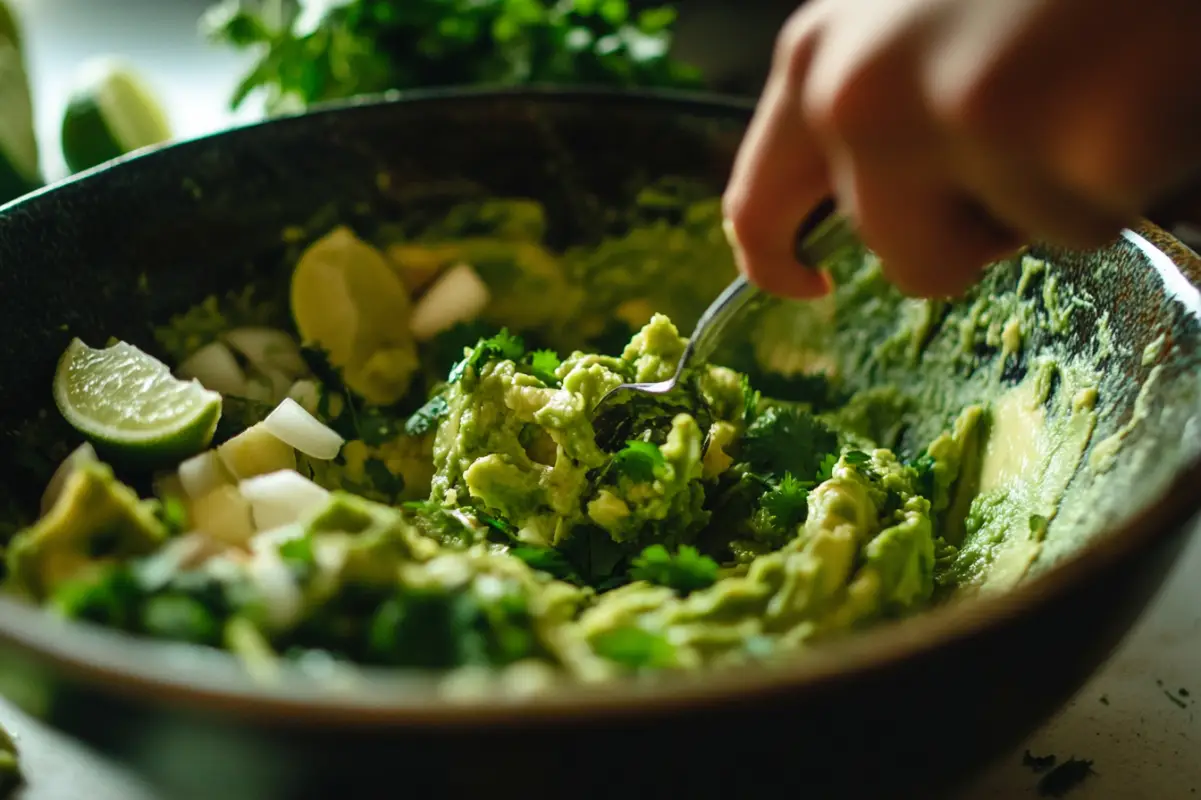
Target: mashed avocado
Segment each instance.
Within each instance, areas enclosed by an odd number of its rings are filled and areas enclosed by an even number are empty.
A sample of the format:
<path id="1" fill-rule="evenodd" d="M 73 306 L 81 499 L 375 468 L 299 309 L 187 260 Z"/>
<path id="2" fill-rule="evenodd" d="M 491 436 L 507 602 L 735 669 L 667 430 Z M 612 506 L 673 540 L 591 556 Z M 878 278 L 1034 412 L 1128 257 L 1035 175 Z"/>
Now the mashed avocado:
<path id="1" fill-rule="evenodd" d="M 1049 264 L 1021 257 L 997 269 L 1008 287 L 956 304 L 904 299 L 885 283 L 878 262 L 864 253 L 834 266 L 835 296 L 817 303 L 770 305 L 710 363 L 690 367 L 677 391 L 665 396 L 622 395 L 598 408 L 599 399 L 620 383 L 669 378 L 688 341 L 680 334 L 734 271 L 713 200 L 682 201 L 670 219 L 643 220 L 597 246 L 556 253 L 545 244 L 545 218 L 528 200 L 468 204 L 429 230 L 375 242 L 339 227 L 312 232 L 310 247 L 290 264 L 291 320 L 249 303 L 247 291 L 208 300 L 158 333 L 163 350 L 179 363 L 224 342 L 248 342 L 245 325 L 291 341 L 296 354 L 285 376 L 245 349 L 228 363 L 276 388 L 250 398 L 226 391 L 223 443 L 174 472 L 153 477 L 156 498 L 141 500 L 119 465 L 88 465 L 72 472 L 47 515 L 17 532 L 8 548 L 6 588 L 71 616 L 145 635 L 231 650 L 252 665 L 267 659 L 327 660 L 451 671 L 448 685 L 481 668 L 518 676 L 526 688 L 566 675 L 580 680 L 769 658 L 922 610 L 946 597 L 1009 587 L 1036 563 L 1096 428 L 1097 375 L 1086 363 L 1024 354 L 1045 334 L 1067 325 L 1078 301 L 1062 291 Z M 298 404 L 342 443 L 332 459 L 271 439 L 273 474 L 232 475 L 228 455 L 236 445 L 254 460 L 274 403 Z M 473 321 L 456 320 L 419 347 L 406 326 L 447 269 L 465 264 L 473 268 L 490 301 Z M 210 520 L 235 518 L 242 535 L 213 530 Z M 938 385 L 937 375 L 960 374 L 954 393 Z M 1134 419 L 1104 445 L 1111 449 L 1139 423 Z M 402 354 L 381 372 L 382 352 Z"/>

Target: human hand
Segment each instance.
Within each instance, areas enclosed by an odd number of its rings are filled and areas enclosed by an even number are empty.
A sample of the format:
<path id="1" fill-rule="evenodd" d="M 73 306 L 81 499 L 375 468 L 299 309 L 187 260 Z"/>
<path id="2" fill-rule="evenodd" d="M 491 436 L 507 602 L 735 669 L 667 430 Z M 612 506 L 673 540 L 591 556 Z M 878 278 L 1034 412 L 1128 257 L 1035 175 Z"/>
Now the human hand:
<path id="1" fill-rule="evenodd" d="M 908 294 L 954 296 L 971 284 L 984 266 L 1035 239 L 1080 249 L 1100 246 L 1152 205 L 1195 177 L 1201 165 L 1201 2 L 1193 0 L 812 0 L 793 15 L 779 36 L 771 74 L 738 157 L 724 200 L 727 225 L 742 271 L 769 292 L 808 298 L 827 291 L 823 277 L 796 264 L 792 246 L 797 225 L 821 199 L 831 194 L 856 225 L 865 243 L 880 256 L 887 276 Z"/>

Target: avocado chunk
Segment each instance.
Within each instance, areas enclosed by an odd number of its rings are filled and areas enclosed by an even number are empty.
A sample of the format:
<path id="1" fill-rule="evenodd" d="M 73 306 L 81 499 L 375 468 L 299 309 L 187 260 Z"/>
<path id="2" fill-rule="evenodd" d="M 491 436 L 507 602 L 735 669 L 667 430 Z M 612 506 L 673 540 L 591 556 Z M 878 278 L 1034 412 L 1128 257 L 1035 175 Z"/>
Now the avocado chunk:
<path id="1" fill-rule="evenodd" d="M 98 462 L 83 465 L 69 476 L 57 501 L 45 516 L 15 536 L 7 553 L 9 584 L 21 592 L 42 601 L 63 584 L 98 573 L 108 564 L 151 553 L 168 537 L 168 531 L 155 514 L 153 502 L 140 500 L 134 491 L 117 480 L 109 466 Z"/>

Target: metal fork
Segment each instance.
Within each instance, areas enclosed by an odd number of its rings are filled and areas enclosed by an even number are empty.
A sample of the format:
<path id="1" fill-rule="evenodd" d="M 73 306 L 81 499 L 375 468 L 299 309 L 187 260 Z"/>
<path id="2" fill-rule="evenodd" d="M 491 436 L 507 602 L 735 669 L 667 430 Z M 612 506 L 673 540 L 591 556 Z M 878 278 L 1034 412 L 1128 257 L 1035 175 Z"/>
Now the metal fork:
<path id="1" fill-rule="evenodd" d="M 686 369 L 694 363 L 702 362 L 711 356 L 731 324 L 747 313 L 762 307 L 773 298 L 739 275 L 719 296 L 700 317 L 671 378 L 655 382 L 638 382 L 619 385 L 604 395 L 594 408 L 594 412 L 615 396 L 627 392 L 664 396 L 677 388 Z M 857 246 L 858 239 L 847 218 L 836 212 L 832 200 L 825 200 L 801 225 L 797 235 L 797 256 L 800 263 L 813 267 L 824 264 L 847 249 Z"/>

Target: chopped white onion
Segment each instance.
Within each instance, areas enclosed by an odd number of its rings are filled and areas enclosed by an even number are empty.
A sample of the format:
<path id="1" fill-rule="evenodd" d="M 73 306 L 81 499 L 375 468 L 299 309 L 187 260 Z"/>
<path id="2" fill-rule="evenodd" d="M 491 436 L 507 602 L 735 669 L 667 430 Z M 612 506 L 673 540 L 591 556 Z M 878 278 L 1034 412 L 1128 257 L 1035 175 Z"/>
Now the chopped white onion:
<path id="1" fill-rule="evenodd" d="M 286 396 L 294 401 L 311 414 L 316 414 L 320 401 L 320 389 L 315 381 L 303 379 L 294 383 L 288 391 Z"/>
<path id="2" fill-rule="evenodd" d="M 178 477 L 184 493 L 190 498 L 199 498 L 220 486 L 232 483 L 215 450 L 208 450 L 184 461 L 178 466 Z"/>
<path id="3" fill-rule="evenodd" d="M 285 376 L 290 381 L 308 373 L 307 367 L 301 355 L 298 344 L 291 335 L 278 329 L 262 327 L 244 327 L 229 331 L 224 337 L 224 341 L 233 349 L 240 353 L 258 370 L 265 373 L 277 371 Z"/>
<path id="4" fill-rule="evenodd" d="M 286 469 L 295 469 L 297 465 L 294 448 L 281 440 L 269 431 L 263 423 L 257 423 L 218 447 L 216 451 L 223 466 L 237 481 Z"/>
<path id="5" fill-rule="evenodd" d="M 336 432 L 322 423 L 293 399 L 285 398 L 266 418 L 262 423 L 270 433 L 302 453 L 313 458 L 328 460 L 335 458 L 345 440 Z"/>
<path id="6" fill-rule="evenodd" d="M 189 509 L 190 520 L 194 528 L 222 542 L 233 545 L 244 546 L 254 534 L 254 528 L 250 503 L 239 492 L 237 488 L 231 485 L 224 485 L 217 488 L 191 502 Z"/>
<path id="7" fill-rule="evenodd" d="M 308 514 L 318 509 L 328 502 L 329 492 L 296 472 L 289 470 L 280 471 L 243 480 L 239 485 L 240 494 L 250 503 L 253 522 L 256 530 L 265 531 L 293 524 L 301 520 Z"/>
<path id="8" fill-rule="evenodd" d="M 207 389 L 226 395 L 245 396 L 247 389 L 247 378 L 232 351 L 221 342 L 213 342 L 199 349 L 180 364 L 176 370 L 176 376 L 185 380 L 197 380 Z"/>
<path id="9" fill-rule="evenodd" d="M 263 530 L 255 534 L 250 543 L 251 550 L 255 552 L 265 548 L 272 549 L 278 549 L 282 544 L 304 536 L 304 526 L 294 523 L 275 528 Z"/>
<path id="10" fill-rule="evenodd" d="M 413 310 L 410 322 L 410 329 L 416 341 L 425 341 L 448 329 L 457 323 L 471 321 L 487 306 L 490 296 L 488 287 L 468 264 L 458 264 L 442 274 L 424 294 Z"/>
<path id="11" fill-rule="evenodd" d="M 58 467 L 45 488 L 40 505 L 40 511 L 43 516 L 52 508 L 60 496 L 69 476 L 84 464 L 97 461 L 97 456 L 91 444 L 85 442 L 69 454 Z"/>
<path id="12" fill-rule="evenodd" d="M 280 556 L 277 549 L 266 548 L 255 553 L 249 564 L 248 575 L 260 593 L 268 625 L 278 629 L 283 629 L 291 626 L 298 619 L 303 607 L 303 598 L 290 569 Z"/>

